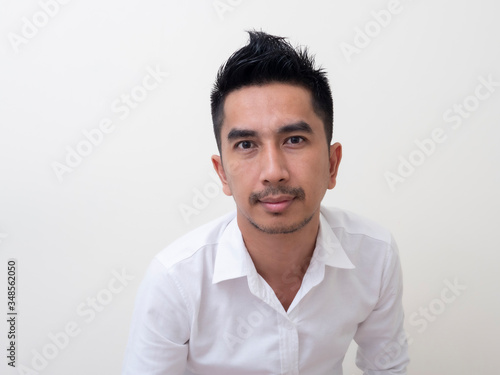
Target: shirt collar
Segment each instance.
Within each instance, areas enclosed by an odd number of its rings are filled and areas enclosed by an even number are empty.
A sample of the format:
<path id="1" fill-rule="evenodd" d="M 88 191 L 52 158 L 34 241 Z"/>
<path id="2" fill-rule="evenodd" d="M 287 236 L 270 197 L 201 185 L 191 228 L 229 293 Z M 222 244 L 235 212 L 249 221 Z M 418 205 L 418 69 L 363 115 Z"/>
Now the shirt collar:
<path id="1" fill-rule="evenodd" d="M 213 284 L 226 280 L 242 277 L 257 273 L 254 265 L 244 243 L 241 232 L 238 226 L 236 217 L 234 217 L 227 226 L 222 234 L 218 244 L 212 281 Z M 323 264 L 337 268 L 354 269 L 355 267 L 349 259 L 338 238 L 335 234 L 324 216 L 320 213 L 320 222 L 316 245 L 311 262 L 312 265 Z"/>
<path id="2" fill-rule="evenodd" d="M 319 262 L 332 267 L 348 269 L 354 269 L 355 267 L 348 257 L 340 241 L 332 229 L 330 225 L 324 216 L 320 213 L 320 222 L 316 245 L 311 262 L 314 261 Z"/>
<path id="3" fill-rule="evenodd" d="M 213 284 L 226 280 L 246 276 L 257 272 L 244 243 L 242 235 L 237 223 L 237 219 L 235 216 L 227 226 L 221 236 L 217 248 L 217 250 L 212 281 Z"/>

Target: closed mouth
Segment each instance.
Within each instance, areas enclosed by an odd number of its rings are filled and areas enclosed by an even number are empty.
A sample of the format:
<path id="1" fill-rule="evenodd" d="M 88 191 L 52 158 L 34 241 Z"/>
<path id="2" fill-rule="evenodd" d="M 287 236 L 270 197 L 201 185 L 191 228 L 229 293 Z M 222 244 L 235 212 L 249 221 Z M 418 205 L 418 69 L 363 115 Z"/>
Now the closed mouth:
<path id="1" fill-rule="evenodd" d="M 296 198 L 293 196 L 286 195 L 282 195 L 280 196 L 271 196 L 265 197 L 259 200 L 260 202 L 264 203 L 268 203 L 272 204 L 289 201 L 290 201 Z"/>

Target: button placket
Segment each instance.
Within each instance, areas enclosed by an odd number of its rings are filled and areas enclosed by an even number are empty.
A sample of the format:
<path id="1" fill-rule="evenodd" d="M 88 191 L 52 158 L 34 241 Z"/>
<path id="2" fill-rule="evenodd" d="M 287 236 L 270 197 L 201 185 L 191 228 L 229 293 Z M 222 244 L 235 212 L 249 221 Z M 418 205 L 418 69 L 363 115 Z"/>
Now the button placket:
<path id="1" fill-rule="evenodd" d="M 293 322 L 286 316 L 281 316 L 279 325 L 280 343 L 281 375 L 299 375 L 299 347 L 298 332 Z"/>

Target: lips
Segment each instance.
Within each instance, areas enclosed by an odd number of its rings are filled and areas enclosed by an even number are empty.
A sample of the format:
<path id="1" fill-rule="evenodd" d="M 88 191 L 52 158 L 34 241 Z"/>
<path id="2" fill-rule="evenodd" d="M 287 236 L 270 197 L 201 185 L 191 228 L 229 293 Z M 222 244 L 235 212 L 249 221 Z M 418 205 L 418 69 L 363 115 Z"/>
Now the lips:
<path id="1" fill-rule="evenodd" d="M 268 196 L 258 201 L 267 211 L 274 213 L 279 213 L 284 211 L 291 205 L 295 198 L 294 196 L 284 195 L 279 196 Z"/>
<path id="2" fill-rule="evenodd" d="M 260 199 L 260 202 L 265 203 L 276 203 L 293 200 L 294 198 L 294 196 L 286 195 L 282 195 L 278 196 L 270 196 Z"/>

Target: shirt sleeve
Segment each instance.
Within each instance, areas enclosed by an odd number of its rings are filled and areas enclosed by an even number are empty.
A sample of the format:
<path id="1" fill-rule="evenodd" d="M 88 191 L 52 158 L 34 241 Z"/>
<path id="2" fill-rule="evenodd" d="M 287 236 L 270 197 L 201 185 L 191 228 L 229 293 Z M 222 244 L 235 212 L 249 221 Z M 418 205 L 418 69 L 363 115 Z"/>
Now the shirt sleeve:
<path id="1" fill-rule="evenodd" d="M 154 259 L 149 267 L 139 288 L 135 303 L 134 312 L 132 318 L 131 328 L 123 365 L 122 375 L 183 375 L 185 370 L 188 352 L 189 328 L 189 316 L 186 302 L 174 279 L 170 276 L 165 268 L 158 260 Z"/>
<path id="2" fill-rule="evenodd" d="M 356 364 L 362 370 L 364 375 L 405 375 L 407 366 L 409 361 L 406 334 L 404 330 L 404 315 L 402 303 L 402 295 L 403 291 L 401 267 L 397 245 L 391 236 L 391 246 L 388 246 L 383 274 L 379 300 L 370 315 L 359 325 L 354 338 L 358 345 Z"/>

